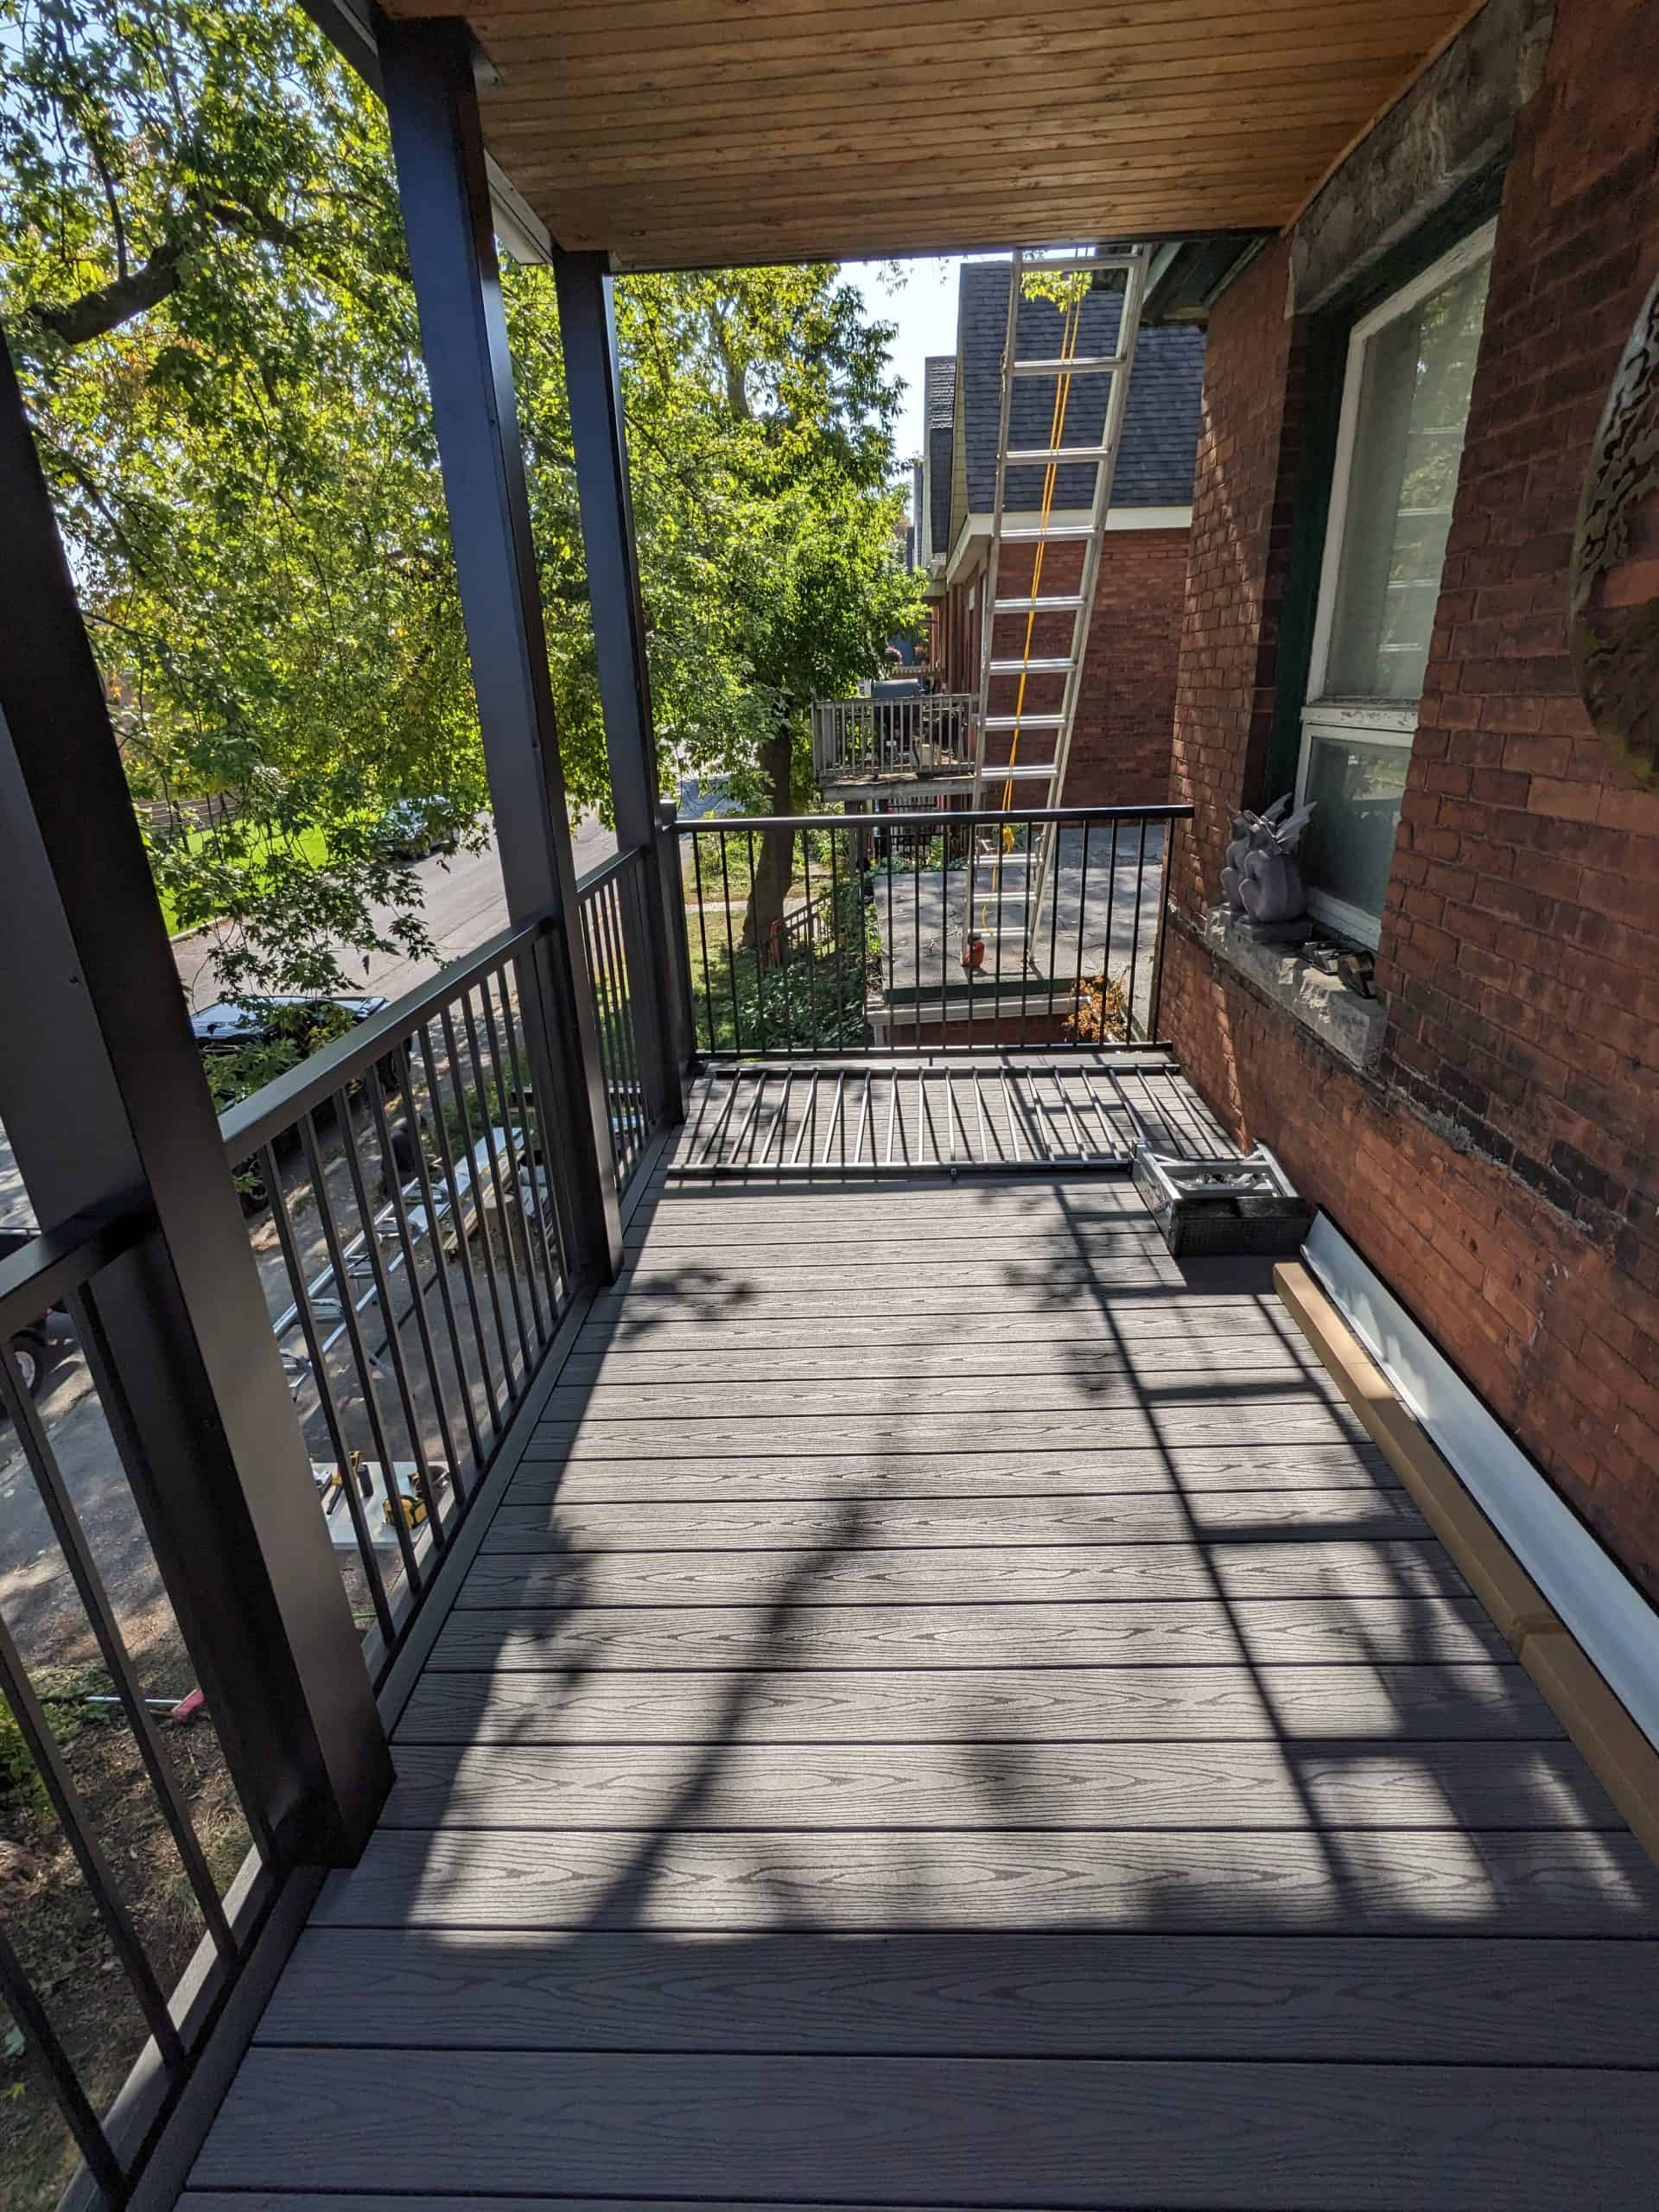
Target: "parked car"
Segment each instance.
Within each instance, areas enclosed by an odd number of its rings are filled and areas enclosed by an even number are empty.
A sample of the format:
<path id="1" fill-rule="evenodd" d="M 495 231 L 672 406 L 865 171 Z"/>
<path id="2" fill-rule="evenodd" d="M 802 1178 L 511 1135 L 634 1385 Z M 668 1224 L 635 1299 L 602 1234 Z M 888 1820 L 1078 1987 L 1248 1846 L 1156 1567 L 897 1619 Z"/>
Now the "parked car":
<path id="1" fill-rule="evenodd" d="M 44 1319 L 13 1334 L 10 1344 L 23 1386 L 32 1398 L 39 1395 L 46 1375 L 59 1354 L 48 1319 Z M 29 1245 L 34 1239 L 35 1231 L 16 1228 L 0 1228 L 0 1261 Z M 0 1421 L 4 1420 L 3 1408 L 0 1408 Z M 61 1303 L 52 1310 L 63 1312 Z"/>
<path id="2" fill-rule="evenodd" d="M 450 820 L 448 803 L 436 798 L 406 798 L 393 803 L 380 818 L 379 835 L 388 858 L 410 865 L 435 852 L 452 855 L 458 849 L 458 836 Z"/>
<path id="3" fill-rule="evenodd" d="M 390 1001 L 377 995 L 330 996 L 283 994 L 263 995 L 253 1003 L 226 999 L 192 1014 L 192 1026 L 199 1048 L 205 1052 L 222 1053 L 289 1037 L 304 1051 L 314 1049 L 334 1010 L 346 1014 L 353 1025 L 359 1025 L 383 1011 Z"/>

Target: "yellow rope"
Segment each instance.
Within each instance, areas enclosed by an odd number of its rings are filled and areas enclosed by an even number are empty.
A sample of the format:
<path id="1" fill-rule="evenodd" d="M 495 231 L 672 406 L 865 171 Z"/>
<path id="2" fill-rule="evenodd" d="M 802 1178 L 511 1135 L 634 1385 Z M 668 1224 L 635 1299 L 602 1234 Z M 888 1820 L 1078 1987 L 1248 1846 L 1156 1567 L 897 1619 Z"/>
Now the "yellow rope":
<path id="1" fill-rule="evenodd" d="M 1069 371 L 1058 373 L 1048 444 L 1052 451 L 1062 446 L 1071 379 Z M 1084 295 L 1080 292 L 1065 313 L 1065 320 L 1059 358 L 1063 362 L 1075 359 Z M 1016 763 L 1029 669 L 1023 664 L 1019 677 L 1009 762 L 1004 765 L 1010 768 Z M 1046 531 L 1050 519 L 1058 481 L 1058 463 L 1046 463 L 1039 518 Z M 1029 594 L 1033 602 L 1039 594 L 1046 545 L 1046 537 L 1036 543 Z M 1034 605 L 1028 607 L 1026 635 L 1021 656 L 1022 664 L 1030 663 L 1037 609 Z M 1014 779 L 1008 775 L 1005 779 L 1001 810 L 1011 810 Z M 991 634 L 995 638 L 995 612 L 993 608 Z M 1005 828 L 1003 835 L 1005 850 L 1009 833 Z"/>

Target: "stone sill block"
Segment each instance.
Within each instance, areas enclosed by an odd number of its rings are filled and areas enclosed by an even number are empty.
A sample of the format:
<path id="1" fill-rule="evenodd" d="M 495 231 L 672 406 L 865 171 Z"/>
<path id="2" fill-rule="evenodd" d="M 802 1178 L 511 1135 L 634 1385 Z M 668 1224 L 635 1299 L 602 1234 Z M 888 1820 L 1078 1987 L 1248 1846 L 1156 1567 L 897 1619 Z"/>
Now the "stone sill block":
<path id="1" fill-rule="evenodd" d="M 1313 964 L 1299 947 L 1257 944 L 1237 926 L 1227 908 L 1217 907 L 1205 916 L 1200 932 L 1202 941 L 1216 961 L 1243 978 L 1260 994 L 1286 1011 L 1344 1063 L 1361 1072 L 1370 1071 L 1381 1054 L 1387 1013 L 1381 999 L 1368 999 Z"/>

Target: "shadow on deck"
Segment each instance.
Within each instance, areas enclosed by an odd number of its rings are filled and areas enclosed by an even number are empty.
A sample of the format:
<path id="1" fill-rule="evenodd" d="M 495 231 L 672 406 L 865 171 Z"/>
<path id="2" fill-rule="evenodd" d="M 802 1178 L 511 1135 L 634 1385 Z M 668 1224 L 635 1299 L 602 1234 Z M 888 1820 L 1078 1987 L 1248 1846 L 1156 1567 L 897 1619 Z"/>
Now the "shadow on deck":
<path id="1" fill-rule="evenodd" d="M 1125 1181 L 1106 1176 L 957 1185 L 665 1186 L 660 1175 L 632 1230 L 628 1274 L 594 1301 L 397 1731 L 397 1789 L 360 1866 L 331 1880 L 195 2168 L 194 2212 L 253 2190 L 268 2208 L 397 2196 L 451 2208 L 484 2197 L 1004 2207 L 1649 2205 L 1659 2144 L 1659 2011 L 1652 1995 L 1659 1879 L 1273 1296 L 1265 1262 L 1171 1261 Z"/>

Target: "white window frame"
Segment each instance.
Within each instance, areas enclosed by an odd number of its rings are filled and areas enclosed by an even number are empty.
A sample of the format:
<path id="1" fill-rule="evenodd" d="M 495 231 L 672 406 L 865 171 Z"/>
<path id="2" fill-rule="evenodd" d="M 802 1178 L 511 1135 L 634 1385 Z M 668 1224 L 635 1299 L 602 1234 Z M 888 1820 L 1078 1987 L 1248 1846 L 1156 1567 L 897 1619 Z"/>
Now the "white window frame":
<path id="1" fill-rule="evenodd" d="M 1386 326 L 1493 253 L 1497 225 L 1495 219 L 1486 223 L 1356 323 L 1350 334 L 1310 661 L 1306 702 L 1302 710 L 1295 804 L 1304 804 L 1314 740 L 1359 738 L 1368 744 L 1393 746 L 1409 752 L 1416 730 L 1421 703 L 1325 697 L 1338 584 L 1351 493 L 1353 459 L 1366 344 Z M 1310 886 L 1307 904 L 1313 915 L 1359 942 L 1375 946 L 1380 939 L 1380 918 Z"/>

